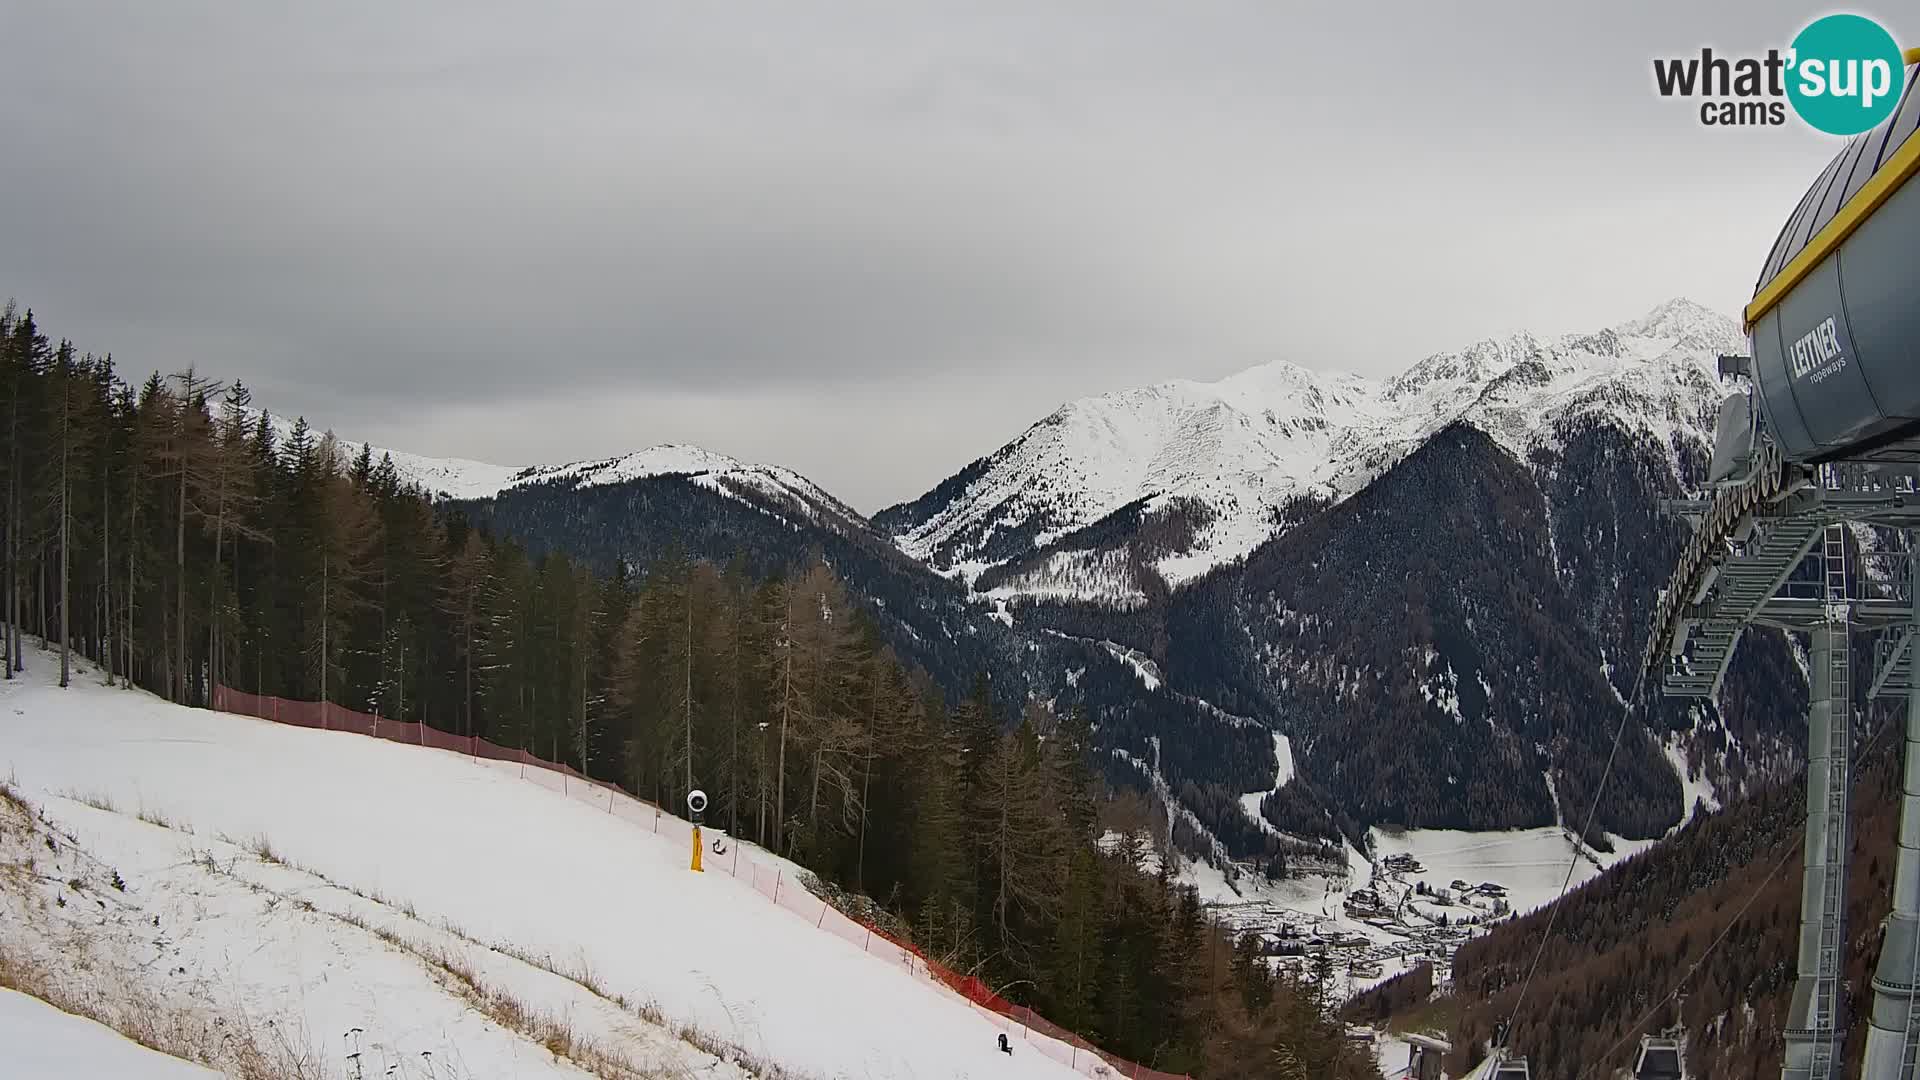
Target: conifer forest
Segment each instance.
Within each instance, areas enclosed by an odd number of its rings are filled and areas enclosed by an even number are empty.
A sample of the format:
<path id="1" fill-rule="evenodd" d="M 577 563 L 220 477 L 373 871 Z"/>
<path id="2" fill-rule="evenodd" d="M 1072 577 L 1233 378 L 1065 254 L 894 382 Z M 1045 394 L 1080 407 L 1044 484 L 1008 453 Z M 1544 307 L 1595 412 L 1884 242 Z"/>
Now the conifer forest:
<path id="1" fill-rule="evenodd" d="M 865 896 L 924 952 L 1112 1051 L 1162 1070 L 1207 1075 L 1375 1076 L 1370 1055 L 1347 1049 L 1328 980 L 1277 973 L 1208 922 L 1195 891 L 1174 883 L 1144 837 L 1105 832 L 1106 792 L 1085 716 L 1033 702 L 1009 716 L 980 671 L 975 692 L 953 701 L 887 647 L 819 553 L 798 552 L 771 577 L 689 551 L 636 552 L 602 576 L 557 550 L 532 559 L 515 537 L 493 534 L 409 484 L 383 455 L 265 413 L 244 384 L 192 369 L 141 375 L 48 333 L 29 311 L 9 305 L 0 320 L 6 458 L 3 514 L 6 677 L 20 671 L 29 636 L 57 654 L 62 682 L 93 677 L 203 707 L 217 686 L 356 709 L 524 749 L 673 808 L 693 786 L 709 793 L 708 824 L 802 862 L 830 888 Z"/>

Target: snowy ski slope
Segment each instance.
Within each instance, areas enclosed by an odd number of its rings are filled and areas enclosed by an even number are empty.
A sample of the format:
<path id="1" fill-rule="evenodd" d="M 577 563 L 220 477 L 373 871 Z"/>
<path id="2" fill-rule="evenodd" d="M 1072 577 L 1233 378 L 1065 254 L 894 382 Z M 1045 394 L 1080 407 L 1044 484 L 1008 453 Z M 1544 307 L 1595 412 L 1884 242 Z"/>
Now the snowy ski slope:
<path id="1" fill-rule="evenodd" d="M 61 797 L 79 795 L 164 818 L 197 837 L 225 837 L 244 846 L 263 838 L 286 864 L 482 942 L 503 942 L 566 967 L 585 964 L 608 994 L 654 1004 L 670 1023 L 697 1027 L 801 1076 L 1045 1078 L 1077 1075 L 1018 1042 L 1012 1058 L 996 1050 L 996 1027 L 957 996 L 771 904 L 747 883 L 719 873 L 690 874 L 686 848 L 600 809 L 522 779 L 509 770 L 448 752 L 174 706 L 145 694 L 103 688 L 91 672 L 65 692 L 49 685 L 53 660 L 30 654 L 27 678 L 0 686 L 0 766 L 28 799 L 66 807 L 74 817 L 109 817 Z M 318 956 L 292 949 L 283 975 L 289 986 L 324 978 Z M 374 983 L 353 994 L 370 1019 L 394 1005 Z"/>
<path id="2" fill-rule="evenodd" d="M 138 1077 L 147 1080 L 216 1080 L 219 1074 L 142 1047 L 98 1023 L 60 1011 L 38 999 L 5 988 L 0 991 L 0 1052 L 7 1075 L 22 1078 L 87 1078 Z"/>

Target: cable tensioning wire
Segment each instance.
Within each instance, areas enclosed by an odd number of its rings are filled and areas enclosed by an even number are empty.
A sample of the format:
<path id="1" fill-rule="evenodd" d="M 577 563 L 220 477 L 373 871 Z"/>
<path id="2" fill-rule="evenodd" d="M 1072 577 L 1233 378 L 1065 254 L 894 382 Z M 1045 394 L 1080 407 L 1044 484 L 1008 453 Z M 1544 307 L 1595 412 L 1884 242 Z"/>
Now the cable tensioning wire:
<path id="1" fill-rule="evenodd" d="M 1643 665 L 1634 685 L 1633 692 L 1623 703 L 1621 719 L 1615 733 L 1607 761 L 1580 832 L 1573 837 L 1573 851 L 1559 893 L 1549 911 L 1548 921 L 1514 1007 L 1503 1030 L 1510 1037 L 1556 922 L 1561 907 L 1580 857 L 1584 838 L 1590 831 L 1600 801 L 1604 794 L 1625 730 L 1644 687 L 1646 670 Z"/>
<path id="2" fill-rule="evenodd" d="M 1799 854 L 1804 840 L 1804 831 L 1795 835 L 1787 850 L 1743 902 L 1733 916 L 1704 952 L 1682 974 L 1670 992 L 1635 1019 L 1626 1032 L 1577 1075 L 1576 1080 L 1583 1077 L 1641 1031 L 1647 1020 L 1676 998 L 1687 983 L 1738 924 L 1752 904 L 1783 867 Z M 1902 722 L 1889 722 L 1876 731 L 1860 748 L 1858 755 L 1862 764 L 1882 737 L 1890 730 L 1900 726 Z M 1920 944 L 1916 944 L 1915 972 L 1920 973 Z M 1860 773 L 1856 770 L 1849 781 L 1849 789 L 1858 784 Z"/>

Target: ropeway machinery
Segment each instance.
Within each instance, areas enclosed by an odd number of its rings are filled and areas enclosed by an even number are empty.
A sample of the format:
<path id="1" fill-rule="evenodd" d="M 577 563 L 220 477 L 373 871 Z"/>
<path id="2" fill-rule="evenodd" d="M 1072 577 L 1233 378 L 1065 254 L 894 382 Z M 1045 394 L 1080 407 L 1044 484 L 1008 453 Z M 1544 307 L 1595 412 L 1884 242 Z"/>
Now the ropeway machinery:
<path id="1" fill-rule="evenodd" d="M 1920 276 L 1920 73 L 1909 69 L 1902 104 L 1883 125 L 1851 139 L 1810 187 L 1776 238 L 1744 315 L 1751 355 L 1721 357 L 1719 373 L 1741 387 L 1721 404 L 1704 498 L 1672 501 L 1665 508 L 1695 527 L 1656 606 L 1642 674 L 1670 697 L 1714 698 L 1747 626 L 1773 626 L 1807 635 L 1809 661 L 1807 802 L 1797 977 L 1785 1033 L 1784 1080 L 1832 1080 L 1845 1074 L 1848 823 L 1856 635 L 1872 635 L 1875 661 L 1866 697 L 1906 699 L 1903 794 L 1891 907 L 1874 977 L 1862 1076 L 1866 1080 L 1920 1080 L 1920 763 L 1920 690 L 1913 675 L 1920 630 Z M 1877 575 L 1863 572 L 1856 529 L 1891 529 L 1903 537 L 1901 564 Z M 1678 1075 L 1678 1042 L 1647 1036 L 1631 1069 L 1639 1077 Z M 1526 1059 L 1501 1044 L 1472 1076 L 1493 1080 L 1531 1080 Z"/>
<path id="2" fill-rule="evenodd" d="M 1877 638 L 1869 696 L 1907 699 L 1903 797 L 1892 905 L 1876 971 L 1862 1076 L 1870 1080 L 1913 1080 L 1920 1054 L 1920 736 L 1920 701 L 1911 672 L 1920 623 L 1915 584 L 1920 577 L 1920 295 L 1920 142 L 1920 96 L 1910 76 L 1901 106 L 1883 125 L 1850 140 L 1809 189 L 1777 237 L 1745 314 L 1751 356 L 1721 358 L 1721 374 L 1744 382 L 1720 407 L 1706 498 L 1669 506 L 1696 527 L 1656 608 L 1643 669 L 1667 696 L 1715 697 L 1746 626 L 1767 624 L 1807 635 L 1809 663 L 1807 803 L 1797 978 L 1786 1029 L 1786 1080 L 1825 1080 L 1844 1074 L 1848 805 L 1855 694 L 1852 653 L 1856 633 Z M 1867 525 L 1904 535 L 1904 564 L 1876 577 L 1848 561 L 1858 557 L 1855 531 Z"/>

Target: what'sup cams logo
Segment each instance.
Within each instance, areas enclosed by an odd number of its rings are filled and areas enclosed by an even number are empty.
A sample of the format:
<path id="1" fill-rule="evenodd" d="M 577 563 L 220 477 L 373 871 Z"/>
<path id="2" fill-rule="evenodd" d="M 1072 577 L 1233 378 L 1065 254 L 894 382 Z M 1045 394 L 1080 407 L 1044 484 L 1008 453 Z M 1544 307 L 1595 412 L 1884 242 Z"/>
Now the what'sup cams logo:
<path id="1" fill-rule="evenodd" d="M 1787 50 L 1770 49 L 1764 56 L 1726 57 L 1704 47 L 1697 56 L 1654 59 L 1655 86 L 1662 97 L 1700 99 L 1699 121 L 1706 126 L 1777 126 L 1786 123 L 1789 107 L 1807 124 L 1830 135 L 1849 136 L 1872 129 L 1891 115 L 1900 102 L 1906 76 L 1901 50 L 1892 35 L 1872 19 L 1852 14 L 1834 14 L 1816 20 L 1801 30 Z"/>

